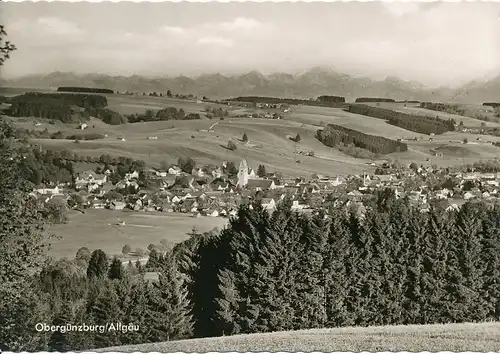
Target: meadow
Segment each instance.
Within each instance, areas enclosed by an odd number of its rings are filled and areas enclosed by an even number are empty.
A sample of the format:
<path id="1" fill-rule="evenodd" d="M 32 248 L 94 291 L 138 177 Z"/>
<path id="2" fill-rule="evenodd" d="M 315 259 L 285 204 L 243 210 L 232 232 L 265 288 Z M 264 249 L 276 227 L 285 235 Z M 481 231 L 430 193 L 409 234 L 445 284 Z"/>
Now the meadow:
<path id="1" fill-rule="evenodd" d="M 449 132 L 432 138 L 390 125 L 383 120 L 350 113 L 338 108 L 303 106 L 292 106 L 292 112 L 284 113 L 284 120 L 233 117 L 244 112 L 257 113 L 263 110 L 162 97 L 120 95 L 106 95 L 109 108 L 123 114 L 144 113 L 148 108 L 154 111 L 166 107 L 182 108 L 187 113 L 198 113 L 204 118 L 195 121 L 163 121 L 110 126 L 96 119 L 91 120 L 87 132 L 107 134 L 108 138 L 91 141 L 81 141 L 77 144 L 70 140 L 37 140 L 44 148 L 65 149 L 89 156 L 107 154 L 144 160 L 151 165 L 159 167 L 162 162 L 175 163 L 179 157 L 192 157 L 200 164 L 220 164 L 223 160 L 238 162 L 243 158 L 247 159 L 251 167 L 256 168 L 262 163 L 270 171 L 277 171 L 286 176 L 298 176 L 307 177 L 314 173 L 329 175 L 356 174 L 373 171 L 367 162 L 395 161 L 408 164 L 412 162 L 425 165 L 452 165 L 472 163 L 480 159 L 490 159 L 500 157 L 500 148 L 490 145 L 488 141 L 500 141 L 499 137 L 453 132 Z M 368 134 L 383 136 L 392 139 L 418 137 L 419 141 L 407 141 L 409 151 L 370 158 L 355 158 L 337 149 L 324 146 L 315 137 L 316 131 L 327 124 L 336 124 Z M 462 121 L 468 127 L 479 127 L 483 122 L 473 118 L 460 116 L 419 108 L 417 104 L 387 103 L 381 103 L 380 107 L 403 112 L 439 116 L 445 119 L 454 118 L 457 122 Z M 38 119 L 39 126 L 33 127 L 33 119 L 16 119 L 16 124 L 25 128 L 41 130 L 46 129 L 50 132 L 62 131 L 67 134 L 77 134 L 76 125 L 69 125 L 58 122 L 54 124 Z M 204 114 L 206 107 L 227 109 L 230 115 L 223 120 L 205 118 Z M 230 139 L 236 143 L 237 149 L 233 151 L 224 148 Z M 288 139 L 299 133 L 302 141 L 296 143 Z M 314 151 L 315 157 L 300 155 L 300 151 Z M 240 139 L 245 132 L 250 141 L 244 144 Z M 433 149 L 441 152 L 443 156 L 433 156 Z M 206 130 L 216 122 L 213 133 Z M 488 126 L 494 127 L 500 124 L 487 122 Z M 158 140 L 147 140 L 151 136 L 155 136 Z M 461 144 L 465 138 L 470 144 Z"/>
<path id="2" fill-rule="evenodd" d="M 49 255 L 57 259 L 63 257 L 73 258 L 80 247 L 87 247 L 92 251 L 96 249 L 101 249 L 109 255 L 120 255 L 123 246 L 128 243 L 133 249 L 140 248 L 146 250 L 149 244 L 159 244 L 161 240 L 166 239 L 173 243 L 181 242 L 189 237 L 188 233 L 195 227 L 199 232 L 207 232 L 216 227 L 222 229 L 229 219 L 218 217 L 205 217 L 193 218 L 191 214 L 173 213 L 151 213 L 88 209 L 84 214 L 74 211 L 70 212 L 67 224 L 51 225 L 47 231 L 61 238 L 53 242 Z M 120 221 L 124 221 L 125 225 L 116 225 Z"/>
<path id="3" fill-rule="evenodd" d="M 394 352 L 402 351 L 409 352 L 440 352 L 444 351 L 455 352 L 498 352 L 500 348 L 500 323 L 496 322 L 474 324 L 470 323 L 458 324 L 397 326 L 371 327 L 352 327 L 295 331 L 230 336 L 144 344 L 100 349 L 95 352 L 107 352 L 111 351 L 126 352 L 237 352 L 383 352 L 389 351 Z"/>

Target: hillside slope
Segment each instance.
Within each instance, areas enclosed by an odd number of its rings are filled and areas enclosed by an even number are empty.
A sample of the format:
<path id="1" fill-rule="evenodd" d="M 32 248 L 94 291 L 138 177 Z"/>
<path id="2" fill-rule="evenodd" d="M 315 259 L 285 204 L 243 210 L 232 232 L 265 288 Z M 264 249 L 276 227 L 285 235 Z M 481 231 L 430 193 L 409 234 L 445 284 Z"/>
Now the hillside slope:
<path id="1" fill-rule="evenodd" d="M 500 323 L 496 322 L 489 323 L 467 324 L 425 325 L 373 327 L 359 328 L 350 327 L 346 328 L 323 329 L 231 336 L 145 344 L 102 349 L 94 351 L 99 352 L 117 351 L 122 352 L 210 352 L 298 352 L 357 352 L 402 351 L 419 352 L 428 351 L 433 352 L 444 351 L 463 352 L 467 351 L 484 352 L 500 351 Z"/>

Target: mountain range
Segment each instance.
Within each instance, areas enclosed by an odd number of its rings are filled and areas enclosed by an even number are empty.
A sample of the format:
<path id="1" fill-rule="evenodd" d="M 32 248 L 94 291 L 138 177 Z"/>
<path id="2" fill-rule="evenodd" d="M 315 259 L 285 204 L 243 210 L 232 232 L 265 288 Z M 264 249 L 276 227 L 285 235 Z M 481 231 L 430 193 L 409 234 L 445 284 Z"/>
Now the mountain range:
<path id="1" fill-rule="evenodd" d="M 372 97 L 391 98 L 397 100 L 410 100 L 467 103 L 479 103 L 487 101 L 500 101 L 500 76 L 481 82 L 472 82 L 456 89 L 444 87 L 431 88 L 414 81 L 405 81 L 395 77 L 388 77 L 384 80 L 375 80 L 364 77 L 357 77 L 341 73 L 328 68 L 316 67 L 300 74 L 276 73 L 265 75 L 257 71 L 251 71 L 245 74 L 226 76 L 219 73 L 202 75 L 195 78 L 185 76 L 158 78 L 145 77 L 137 75 L 127 76 L 112 76 L 104 74 L 78 74 L 67 72 L 56 72 L 45 75 L 32 75 L 10 80 L 0 80 L 0 86 L 46 89 L 62 86 L 74 86 L 107 88 L 122 92 L 164 92 L 168 90 L 180 94 L 191 94 L 213 98 L 224 98 L 240 96 L 265 96 L 295 98 L 314 98 L 321 95 L 345 96 L 347 101 L 351 101 L 358 97 Z"/>

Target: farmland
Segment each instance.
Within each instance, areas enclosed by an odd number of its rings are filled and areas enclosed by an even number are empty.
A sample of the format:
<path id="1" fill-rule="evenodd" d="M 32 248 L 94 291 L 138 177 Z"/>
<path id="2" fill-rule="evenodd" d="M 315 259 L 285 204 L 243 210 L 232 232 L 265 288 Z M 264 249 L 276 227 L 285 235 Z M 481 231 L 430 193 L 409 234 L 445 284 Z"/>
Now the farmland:
<path id="1" fill-rule="evenodd" d="M 393 326 L 357 328 L 353 327 L 296 331 L 231 336 L 156 343 L 101 349 L 96 352 L 112 351 L 127 352 L 215 352 L 298 352 L 376 352 L 387 351 L 396 352 L 400 351 L 411 352 L 439 352 L 443 351 L 456 352 L 472 351 L 477 352 L 496 352 L 500 350 L 500 325 L 497 321 L 492 323 L 464 324 Z"/>
<path id="2" fill-rule="evenodd" d="M 203 119 L 195 121 L 161 121 L 113 126 L 105 124 L 95 118 L 90 120 L 88 132 L 106 134 L 108 138 L 91 141 L 81 141 L 77 144 L 69 140 L 37 140 L 42 146 L 54 149 L 65 149 L 88 156 L 99 156 L 103 154 L 118 155 L 143 160 L 152 165 L 158 166 L 163 160 L 173 164 L 180 157 L 192 157 L 200 164 L 220 164 L 223 160 L 239 161 L 245 157 L 251 166 L 266 165 L 269 169 L 288 175 L 307 177 L 314 173 L 330 175 L 360 173 L 371 169 L 365 165 L 369 160 L 352 157 L 337 149 L 324 146 L 315 137 L 316 131 L 328 124 L 334 124 L 359 131 L 366 134 L 382 136 L 391 139 L 419 137 L 419 141 L 408 141 L 408 151 L 381 156 L 380 159 L 395 160 L 405 163 L 452 165 L 474 162 L 481 158 L 488 159 L 500 156 L 500 149 L 491 145 L 487 141 L 500 141 L 498 137 L 452 132 L 433 137 L 433 142 L 426 136 L 388 124 L 383 120 L 350 113 L 338 108 L 303 106 L 293 106 L 291 112 L 283 114 L 284 120 L 233 117 L 238 114 L 263 110 L 218 104 L 159 97 L 122 95 L 105 95 L 108 100 L 108 108 L 123 114 L 144 113 L 147 109 L 158 110 L 167 107 L 183 108 L 186 113 L 199 113 Z M 381 103 L 380 107 L 408 113 L 438 116 L 444 119 L 454 118 L 458 122 L 462 120 L 467 127 L 480 127 L 482 122 L 476 119 L 427 110 L 410 103 L 406 109 L 402 103 Z M 61 131 L 67 134 L 76 134 L 76 126 L 59 123 L 51 124 L 43 120 L 36 120 L 40 123 L 36 130 Z M 206 107 L 227 109 L 230 116 L 222 120 L 208 119 L 203 116 Z M 33 130 L 33 119 L 15 119 L 17 125 Z M 233 151 L 223 148 L 230 139 L 237 144 L 237 149 Z M 288 138 L 299 133 L 301 137 L 300 143 L 295 143 Z M 443 156 L 434 157 L 431 149 L 442 149 Z M 314 151 L 315 156 L 298 155 L 300 151 Z M 244 133 L 248 134 L 249 142 L 239 141 Z M 217 122 L 213 132 L 208 132 L 208 127 Z M 486 123 L 491 127 L 500 125 L 496 123 Z M 147 140 L 151 136 L 156 136 L 156 140 Z M 465 138 L 470 144 L 461 144 Z"/>
<path id="3" fill-rule="evenodd" d="M 80 247 L 86 247 L 92 250 L 99 248 L 111 255 L 120 254 L 123 245 L 128 244 L 134 249 L 139 248 L 146 249 L 149 244 L 158 244 L 161 240 L 166 239 L 174 243 L 180 242 L 188 238 L 188 234 L 194 226 L 200 232 L 207 232 L 216 227 L 220 229 L 227 223 L 228 219 L 208 217 L 194 218 L 187 214 L 171 213 L 167 214 L 153 213 L 129 212 L 89 209 L 83 214 L 76 212 L 70 212 L 69 221 L 65 224 L 54 225 L 49 228 L 49 232 L 62 238 L 52 243 L 52 248 L 49 255 L 57 259 L 63 257 L 73 258 Z M 118 221 L 123 221 L 126 225 L 118 226 Z"/>

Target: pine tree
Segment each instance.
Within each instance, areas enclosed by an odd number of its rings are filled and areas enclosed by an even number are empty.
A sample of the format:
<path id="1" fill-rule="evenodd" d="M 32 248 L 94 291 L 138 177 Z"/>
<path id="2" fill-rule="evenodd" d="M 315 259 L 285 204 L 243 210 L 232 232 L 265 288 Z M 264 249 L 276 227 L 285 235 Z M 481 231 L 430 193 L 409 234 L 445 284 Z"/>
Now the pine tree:
<path id="1" fill-rule="evenodd" d="M 244 133 L 242 139 L 243 142 L 247 142 L 248 141 L 248 137 L 246 133 Z"/>
<path id="2" fill-rule="evenodd" d="M 424 324 L 425 321 L 422 315 L 421 306 L 424 302 L 422 290 L 423 286 L 422 280 L 424 252 L 425 251 L 424 242 L 427 231 L 427 215 L 421 213 L 414 208 L 410 208 L 408 219 L 409 221 L 407 237 L 402 238 L 404 242 L 403 247 L 408 249 L 408 258 L 406 268 L 406 276 L 404 280 L 403 290 L 405 295 L 402 303 L 403 309 L 403 324 Z"/>
<path id="3" fill-rule="evenodd" d="M 259 178 L 260 176 L 261 178 L 266 176 L 267 175 L 266 170 L 264 165 L 259 165 L 257 170 L 257 174 Z"/>
<path id="4" fill-rule="evenodd" d="M 146 342 L 148 337 L 148 328 L 149 328 L 147 320 L 148 312 L 148 300 L 150 288 L 149 284 L 143 280 L 139 280 L 138 282 L 132 285 L 129 296 L 130 296 L 130 302 L 121 309 L 125 312 L 123 316 L 125 323 L 135 325 L 139 327 L 139 331 L 134 331 L 128 332 L 122 335 L 122 344 L 137 344 Z"/>
<path id="5" fill-rule="evenodd" d="M 421 278 L 422 286 L 422 298 L 423 303 L 419 304 L 423 323 L 439 323 L 446 322 L 447 318 L 448 306 L 445 289 L 448 284 L 446 279 L 447 271 L 447 253 L 448 241 L 450 237 L 450 231 L 449 216 L 441 210 L 432 205 L 428 218 L 427 231 L 424 237 L 422 253 L 423 261 L 423 266 Z"/>
<path id="6" fill-rule="evenodd" d="M 112 261 L 109 270 L 108 275 L 109 279 L 123 279 L 125 276 L 125 271 L 120 260 L 115 256 Z"/>
<path id="7" fill-rule="evenodd" d="M 349 240 L 349 233 L 344 215 L 337 208 L 329 215 L 331 219 L 330 230 L 327 243 L 324 250 L 324 260 L 326 296 L 326 300 L 327 327 L 334 327 L 349 326 L 354 324 L 353 318 L 353 314 L 349 313 L 347 304 L 349 300 L 348 297 L 351 280 L 350 279 L 350 272 L 352 272 L 351 264 L 349 260 L 351 257 L 351 246 Z"/>
<path id="8" fill-rule="evenodd" d="M 50 349 L 54 351 L 63 352 L 73 350 L 75 349 L 71 347 L 71 332 L 63 332 L 57 331 L 52 333 L 48 345 Z M 74 319 L 73 309 L 69 301 L 64 301 L 60 311 L 56 315 L 52 323 L 53 325 L 58 326 L 64 326 L 68 324 L 73 324 L 73 317 Z"/>
<path id="9" fill-rule="evenodd" d="M 232 335 L 240 333 L 240 326 L 236 321 L 236 317 L 239 310 L 239 303 L 241 302 L 236 285 L 235 276 L 233 272 L 226 270 L 222 270 L 219 279 L 220 284 L 219 286 L 220 296 L 215 299 L 217 305 L 217 309 L 215 317 L 215 322 L 222 332 L 222 335 Z"/>
<path id="10" fill-rule="evenodd" d="M 108 258 L 105 252 L 99 249 L 92 252 L 90 260 L 88 266 L 87 271 L 87 275 L 89 278 L 96 277 L 101 277 L 99 278 L 107 277 L 108 273 L 109 264 L 108 263 Z"/>
<path id="11" fill-rule="evenodd" d="M 92 319 L 96 325 L 104 326 L 108 324 L 115 324 L 121 321 L 121 310 L 120 310 L 118 297 L 115 289 L 113 285 L 110 281 L 106 281 L 94 305 L 91 310 Z M 120 333 L 116 331 L 103 332 L 99 331 L 95 332 L 94 341 L 95 348 L 102 348 L 120 345 Z"/>
<path id="12" fill-rule="evenodd" d="M 482 250 L 483 288 L 482 295 L 487 313 L 485 317 L 490 320 L 496 321 L 500 320 L 500 207 L 497 203 L 492 209 L 487 211 L 482 219 Z"/>
<path id="13" fill-rule="evenodd" d="M 191 305 L 188 298 L 188 294 L 184 278 L 177 268 L 173 254 L 169 252 L 160 268 L 159 277 L 159 281 L 154 283 L 150 299 L 149 307 L 151 312 L 148 319 L 148 325 L 150 328 L 150 336 L 147 340 L 154 341 L 167 341 L 187 338 L 191 336 L 193 327 L 191 311 Z"/>

